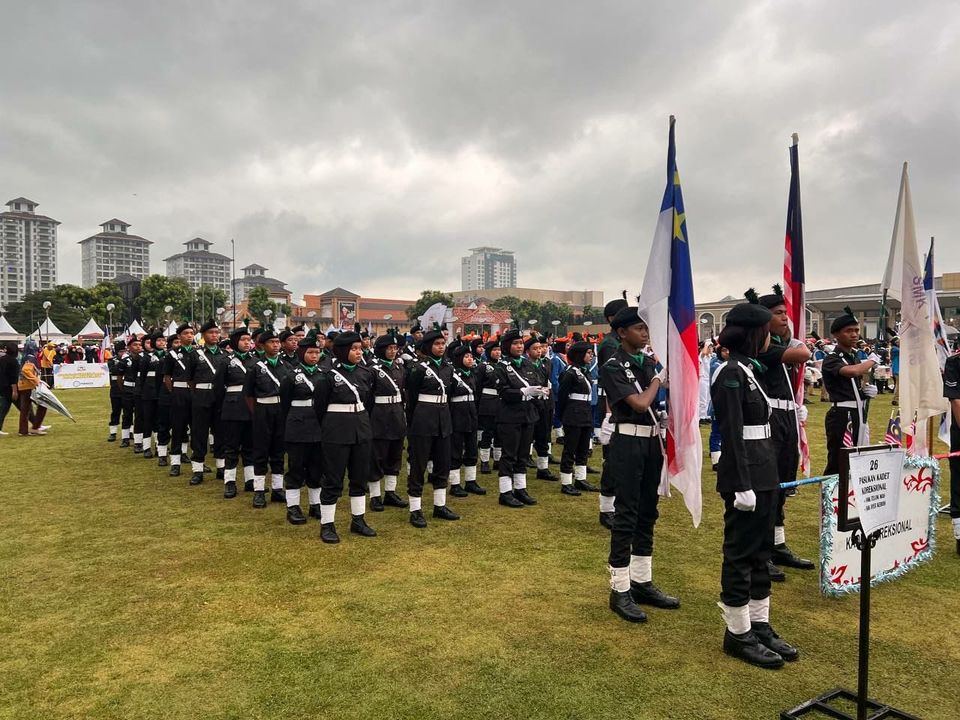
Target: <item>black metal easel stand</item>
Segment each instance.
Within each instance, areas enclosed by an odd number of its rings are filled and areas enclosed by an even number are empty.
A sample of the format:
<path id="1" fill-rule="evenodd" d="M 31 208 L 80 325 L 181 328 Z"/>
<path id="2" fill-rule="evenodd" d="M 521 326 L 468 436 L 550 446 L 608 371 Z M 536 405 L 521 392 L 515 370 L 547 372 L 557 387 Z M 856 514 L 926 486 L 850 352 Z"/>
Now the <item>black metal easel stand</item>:
<path id="1" fill-rule="evenodd" d="M 858 528 L 853 535 L 853 542 L 861 552 L 860 610 L 858 653 L 858 688 L 856 693 L 842 688 L 835 688 L 780 714 L 780 720 L 796 720 L 805 716 L 832 718 L 836 720 L 920 720 L 920 718 L 867 697 L 869 660 L 871 550 L 879 538 L 879 532 L 868 537 Z M 851 714 L 835 705 L 838 701 L 844 705 L 856 704 L 856 715 Z"/>

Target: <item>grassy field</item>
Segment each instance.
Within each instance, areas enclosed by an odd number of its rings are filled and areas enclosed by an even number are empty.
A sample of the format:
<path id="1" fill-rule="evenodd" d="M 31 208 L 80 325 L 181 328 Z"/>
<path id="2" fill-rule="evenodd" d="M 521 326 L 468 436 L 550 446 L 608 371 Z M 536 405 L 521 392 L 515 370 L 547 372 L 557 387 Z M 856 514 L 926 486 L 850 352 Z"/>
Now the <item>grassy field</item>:
<path id="1" fill-rule="evenodd" d="M 800 647 L 803 659 L 776 672 L 755 669 L 722 655 L 718 599 L 722 512 L 709 466 L 704 470 L 704 523 L 695 531 L 679 496 L 662 502 L 654 565 L 656 583 L 683 600 L 680 612 L 650 611 L 646 625 L 628 625 L 606 609 L 608 536 L 597 523 L 597 496 L 562 497 L 556 483 L 529 481 L 539 506 L 516 511 L 497 506 L 495 477 L 480 476 L 490 495 L 450 501 L 464 519 L 455 523 L 432 521 L 425 532 L 409 527 L 406 510 L 367 515 L 380 537 L 365 540 L 347 533 L 348 508 L 342 501 L 337 518 L 343 541 L 338 547 L 320 544 L 318 523 L 291 527 L 278 504 L 255 512 L 248 493 L 226 502 L 216 480 L 195 487 L 106 440 L 107 391 L 61 391 L 78 424 L 54 416 L 49 437 L 0 438 L 5 503 L 0 534 L 0 718 L 603 718 L 777 718 L 780 711 L 839 684 L 855 688 L 858 600 L 821 598 L 815 573 L 789 572 L 788 582 L 774 586 L 772 622 L 784 637 Z M 930 720 L 960 716 L 960 558 L 955 557 L 948 518 L 941 517 L 934 561 L 873 593 L 872 695 Z M 807 487 L 788 503 L 788 540 L 805 557 L 817 556 L 818 494 Z M 823 466 L 822 403 L 811 406 L 815 470 Z M 872 431 L 882 433 L 891 400 L 888 394 L 874 402 Z"/>

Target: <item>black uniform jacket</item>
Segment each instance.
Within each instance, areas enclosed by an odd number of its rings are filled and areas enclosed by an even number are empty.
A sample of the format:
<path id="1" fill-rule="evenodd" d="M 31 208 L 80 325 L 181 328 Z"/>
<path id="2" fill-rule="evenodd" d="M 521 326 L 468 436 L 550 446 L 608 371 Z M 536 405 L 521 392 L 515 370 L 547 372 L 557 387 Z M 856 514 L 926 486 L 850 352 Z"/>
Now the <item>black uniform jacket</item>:
<path id="1" fill-rule="evenodd" d="M 453 366 L 443 359 L 438 363 L 430 358 L 413 364 L 407 377 L 406 394 L 406 406 L 408 430 L 408 435 L 446 437 L 452 433 L 452 423 L 448 396 L 453 384 Z M 433 402 L 421 401 L 420 395 L 442 398 L 442 402 Z"/>
<path id="2" fill-rule="evenodd" d="M 169 376 L 172 381 L 172 403 L 182 406 L 189 404 L 192 396 L 189 387 L 177 387 L 177 383 L 188 383 L 190 378 L 189 362 L 188 355 L 197 350 L 191 345 L 189 349 L 185 348 L 168 352 L 165 359 L 164 376 Z"/>
<path id="3" fill-rule="evenodd" d="M 955 400 L 960 399 L 960 352 L 947 358 L 943 373 L 943 393 L 944 397 L 950 400 Z M 956 430 L 959 426 L 951 409 L 950 414 L 952 422 L 952 427 Z"/>
<path id="4" fill-rule="evenodd" d="M 295 367 L 290 367 L 281 380 L 280 394 L 285 420 L 284 442 L 317 443 L 321 438 L 321 428 L 317 408 L 321 392 L 321 372 L 316 369 L 311 373 L 300 364 Z"/>
<path id="5" fill-rule="evenodd" d="M 852 401 L 857 399 L 854 393 L 854 387 L 862 400 L 862 377 L 847 378 L 840 376 L 840 369 L 845 366 L 859 364 L 855 352 L 847 354 L 841 352 L 838 346 L 833 352 L 827 354 L 822 361 L 822 380 L 832 402 Z"/>
<path id="6" fill-rule="evenodd" d="M 496 416 L 498 412 L 500 403 L 498 385 L 498 376 L 495 365 L 489 362 L 477 364 L 473 371 L 480 379 L 479 386 L 479 416 Z"/>
<path id="7" fill-rule="evenodd" d="M 478 405 L 479 397 L 478 388 L 480 379 L 475 368 L 469 371 L 454 368 L 454 383 L 450 391 L 450 409 L 453 432 L 476 432 L 479 428 Z"/>
<path id="8" fill-rule="evenodd" d="M 199 407 L 213 407 L 218 405 L 222 399 L 224 391 L 224 382 L 225 370 L 228 357 L 217 345 L 196 348 L 194 352 L 189 353 L 185 363 L 189 372 L 189 380 L 192 384 L 193 390 L 193 405 Z"/>
<path id="9" fill-rule="evenodd" d="M 717 469 L 717 491 L 724 494 L 750 490 L 758 491 L 773 490 L 779 488 L 775 450 L 772 438 L 758 439 L 744 439 L 744 426 L 767 426 L 769 422 L 770 408 L 755 379 L 761 369 L 752 360 L 732 352 L 728 361 L 722 363 L 712 378 L 711 393 L 716 418 L 719 426 L 723 451 Z"/>
<path id="10" fill-rule="evenodd" d="M 122 386 L 117 381 L 122 378 L 123 373 L 120 364 L 123 358 L 118 355 L 113 355 L 107 362 L 108 372 L 110 383 L 109 397 L 120 397 L 122 394 Z"/>
<path id="11" fill-rule="evenodd" d="M 160 375 L 162 380 L 161 360 L 157 355 L 155 351 L 148 353 L 144 353 L 141 357 L 139 375 L 140 394 L 143 399 L 149 401 L 154 401 L 158 398 L 157 376 Z"/>
<path id="12" fill-rule="evenodd" d="M 373 402 L 369 409 L 373 435 L 374 439 L 389 440 L 402 440 L 406 434 L 406 419 L 403 398 L 406 376 L 403 366 L 396 361 L 390 362 L 377 360 L 369 369 L 372 374 L 374 383 Z"/>
<path id="13" fill-rule="evenodd" d="M 277 358 L 274 364 L 264 356 L 255 361 L 251 370 L 247 373 L 244 388 L 244 395 L 248 397 L 263 398 L 279 396 L 281 380 L 288 370 L 288 366 Z"/>
<path id="14" fill-rule="evenodd" d="M 129 396 L 139 397 L 140 393 L 139 372 L 143 353 L 139 354 L 128 353 L 119 363 L 119 367 L 122 373 L 122 386 L 124 395 Z"/>
<path id="15" fill-rule="evenodd" d="M 757 379 L 761 384 L 769 398 L 793 401 L 795 397 L 791 383 L 796 371 L 795 366 L 784 366 L 783 361 L 783 354 L 789 348 L 772 337 L 768 350 L 760 354 L 757 359 L 766 369 L 763 373 L 757 375 Z"/>
<path id="16" fill-rule="evenodd" d="M 321 423 L 321 436 L 323 442 L 339 445 L 351 445 L 372 440 L 373 436 L 368 408 L 373 401 L 373 376 L 368 368 L 358 365 L 351 369 L 347 367 L 338 360 L 333 360 L 329 369 L 321 371 L 318 385 L 317 410 Z M 334 406 L 353 406 L 353 411 L 343 412 L 330 409 Z"/>
<path id="17" fill-rule="evenodd" d="M 558 413 L 564 426 L 577 427 L 593 427 L 593 409 L 591 404 L 592 384 L 585 369 L 569 366 L 560 376 L 557 404 Z M 585 396 L 585 400 L 581 398 L 572 399 L 570 394 Z"/>
<path id="18" fill-rule="evenodd" d="M 497 422 L 507 424 L 523 424 L 535 422 L 538 417 L 538 411 L 535 402 L 525 399 L 522 393 L 522 388 L 530 386 L 537 386 L 541 384 L 541 377 L 534 365 L 526 357 L 516 359 L 502 360 L 497 366 L 499 396 L 501 401 L 497 416 Z"/>
<path id="19" fill-rule="evenodd" d="M 654 425 L 654 417 L 650 411 L 639 413 L 623 401 L 628 396 L 638 394 L 649 387 L 656 373 L 655 363 L 651 358 L 641 353 L 633 357 L 621 347 L 617 347 L 609 359 L 599 369 L 599 383 L 607 398 L 611 414 L 611 422 L 615 425 L 621 423 L 644 425 Z"/>
<path id="20" fill-rule="evenodd" d="M 226 421 L 239 422 L 249 422 L 251 418 L 250 411 L 245 399 L 244 388 L 248 376 L 253 373 L 257 361 L 252 353 L 242 354 L 237 351 L 227 357 L 224 374 L 224 393 L 221 408 L 221 419 Z"/>

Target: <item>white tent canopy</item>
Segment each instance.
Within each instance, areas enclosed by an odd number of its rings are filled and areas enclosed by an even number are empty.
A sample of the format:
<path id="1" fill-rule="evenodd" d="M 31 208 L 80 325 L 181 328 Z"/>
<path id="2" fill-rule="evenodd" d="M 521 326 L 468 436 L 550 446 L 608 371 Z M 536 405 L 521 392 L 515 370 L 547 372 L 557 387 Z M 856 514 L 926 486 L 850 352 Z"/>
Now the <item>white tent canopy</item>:
<path id="1" fill-rule="evenodd" d="M 0 341 L 14 341 L 19 343 L 23 340 L 23 336 L 15 330 L 2 314 L 0 314 Z"/>
<path id="2" fill-rule="evenodd" d="M 70 342 L 72 338 L 69 334 L 63 333 L 55 324 L 52 320 L 46 318 L 39 328 L 31 334 L 31 337 L 38 340 L 42 339 L 44 342 L 51 341 L 56 343 L 65 342 Z"/>
<path id="3" fill-rule="evenodd" d="M 137 320 L 133 320 L 129 327 L 128 327 L 125 334 L 132 335 L 141 335 L 146 333 L 146 331 L 140 324 Z"/>
<path id="4" fill-rule="evenodd" d="M 104 332 L 96 322 L 91 318 L 84 327 L 77 334 L 77 338 L 103 338 Z"/>
<path id="5" fill-rule="evenodd" d="M 171 335 L 177 334 L 176 333 L 178 325 L 175 321 L 171 321 L 167 327 L 164 334 L 168 337 Z"/>

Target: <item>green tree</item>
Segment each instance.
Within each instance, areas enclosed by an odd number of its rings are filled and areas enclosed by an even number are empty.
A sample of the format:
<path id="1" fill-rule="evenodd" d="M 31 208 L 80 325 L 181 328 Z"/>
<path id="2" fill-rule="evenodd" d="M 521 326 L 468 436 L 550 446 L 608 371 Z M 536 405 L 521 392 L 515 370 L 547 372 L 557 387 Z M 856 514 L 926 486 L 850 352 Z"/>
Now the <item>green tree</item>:
<path id="1" fill-rule="evenodd" d="M 573 320 L 573 313 L 572 308 L 568 305 L 555 303 L 551 301 L 542 304 L 540 308 L 540 322 L 537 327 L 542 333 L 565 333 L 567 325 L 571 324 Z M 554 320 L 559 321 L 559 325 L 555 326 L 552 324 Z"/>
<path id="2" fill-rule="evenodd" d="M 166 317 L 165 306 L 172 306 L 171 317 L 176 318 L 184 318 L 189 317 L 191 306 L 191 299 L 193 294 L 185 279 L 181 278 L 170 278 L 165 276 L 154 274 L 143 279 L 141 283 L 140 296 L 136 299 L 141 309 L 143 322 L 147 324 L 161 325 L 165 323 Z"/>
<path id="3" fill-rule="evenodd" d="M 86 322 L 83 310 L 71 304 L 77 300 L 77 296 L 72 290 L 68 291 L 66 300 L 57 290 L 45 290 L 28 293 L 20 302 L 10 304 L 6 309 L 5 315 L 10 323 L 21 333 L 30 334 L 45 320 L 47 314 L 43 306 L 44 302 L 50 301 L 49 316 L 52 322 L 62 331 L 69 334 L 78 332 Z"/>
<path id="4" fill-rule="evenodd" d="M 406 311 L 409 320 L 412 321 L 422 315 L 431 306 L 437 303 L 441 303 L 449 307 L 453 306 L 454 300 L 451 294 L 436 290 L 424 290 L 414 305 L 408 307 Z"/>
<path id="5" fill-rule="evenodd" d="M 590 321 L 594 323 L 606 323 L 605 319 L 603 315 L 603 308 L 597 308 L 590 305 L 585 305 L 579 317 L 580 322 Z"/>
<path id="6" fill-rule="evenodd" d="M 247 300 L 247 310 L 251 317 L 259 323 L 263 324 L 265 318 L 264 311 L 268 309 L 272 311 L 271 322 L 275 319 L 278 314 L 288 315 L 290 311 L 289 305 L 283 303 L 279 303 L 270 298 L 267 288 L 260 286 L 252 289 L 249 294 Z"/>
<path id="7" fill-rule="evenodd" d="M 105 307 L 109 304 L 114 304 L 113 319 L 115 323 L 127 321 L 125 304 L 119 286 L 111 281 L 99 283 L 86 291 L 87 295 L 87 304 L 84 309 L 87 316 L 93 318 L 100 326 L 108 325 L 110 314 Z"/>
<path id="8" fill-rule="evenodd" d="M 507 295 L 497 299 L 491 304 L 491 308 L 499 310 L 509 310 L 511 314 L 511 318 L 519 320 L 523 323 L 524 321 L 520 316 L 520 309 L 523 301 L 516 297 Z"/>

